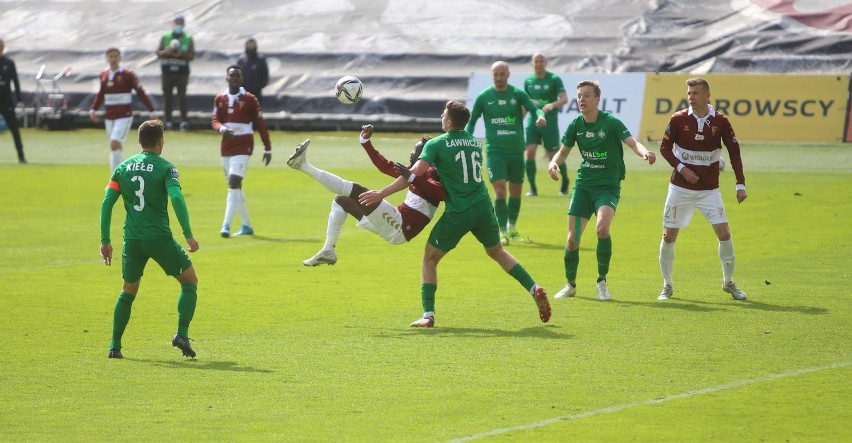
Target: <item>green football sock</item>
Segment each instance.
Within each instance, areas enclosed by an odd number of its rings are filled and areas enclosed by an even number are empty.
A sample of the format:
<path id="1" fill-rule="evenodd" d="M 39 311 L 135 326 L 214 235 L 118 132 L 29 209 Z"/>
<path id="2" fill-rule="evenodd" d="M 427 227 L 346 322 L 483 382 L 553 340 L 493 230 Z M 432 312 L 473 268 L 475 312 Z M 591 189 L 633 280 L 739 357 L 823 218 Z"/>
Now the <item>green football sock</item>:
<path id="1" fill-rule="evenodd" d="M 537 190 L 536 181 L 536 177 L 537 169 L 536 160 L 525 160 L 525 168 L 528 182 L 531 190 Z"/>
<path id="2" fill-rule="evenodd" d="M 421 295 L 423 310 L 425 312 L 435 312 L 435 297 L 437 289 L 437 284 L 429 283 L 421 283 Z"/>
<path id="3" fill-rule="evenodd" d="M 570 250 L 567 248 L 565 249 L 564 258 L 565 274 L 568 282 L 575 282 L 579 263 L 579 248 L 574 250 Z"/>
<path id="4" fill-rule="evenodd" d="M 559 169 L 561 178 L 564 182 L 568 182 L 570 185 L 570 180 L 568 179 L 567 170 L 567 166 L 564 162 L 563 164 L 559 165 Z"/>
<path id="5" fill-rule="evenodd" d="M 188 330 L 190 323 L 193 318 L 197 300 L 197 285 L 190 283 L 181 283 L 181 292 L 178 301 L 178 312 L 179 320 L 177 334 L 183 338 L 188 338 Z"/>
<path id="6" fill-rule="evenodd" d="M 532 287 L 535 285 L 535 281 L 533 279 L 519 262 L 518 264 L 508 271 L 509 274 L 524 287 L 527 291 L 531 291 Z"/>
<path id="7" fill-rule="evenodd" d="M 514 226 L 517 222 L 519 215 L 521 204 L 521 199 L 516 197 L 511 197 L 511 195 L 508 199 L 508 223 Z"/>
<path id="8" fill-rule="evenodd" d="M 604 239 L 598 239 L 596 252 L 598 263 L 598 272 L 600 278 L 605 278 L 608 273 L 612 251 L 612 241 L 611 236 Z"/>
<path id="9" fill-rule="evenodd" d="M 508 215 L 508 209 L 507 204 L 505 199 L 495 199 L 495 213 L 500 231 L 503 232 L 506 230 Z"/>
<path id="10" fill-rule="evenodd" d="M 119 296 L 114 309 L 113 333 L 110 345 L 110 349 L 121 349 L 121 339 L 131 316 L 131 312 L 132 304 L 135 299 L 135 295 L 122 291 Z"/>

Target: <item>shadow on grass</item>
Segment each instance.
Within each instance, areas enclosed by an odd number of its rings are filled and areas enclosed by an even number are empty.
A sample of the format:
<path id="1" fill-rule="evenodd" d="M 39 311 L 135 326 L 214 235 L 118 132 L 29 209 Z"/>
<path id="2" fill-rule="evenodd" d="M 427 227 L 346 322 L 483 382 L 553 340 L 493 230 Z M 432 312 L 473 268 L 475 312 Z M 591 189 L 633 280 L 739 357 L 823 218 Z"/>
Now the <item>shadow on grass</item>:
<path id="1" fill-rule="evenodd" d="M 150 360 L 126 358 L 124 360 L 136 361 L 142 363 L 148 363 L 156 366 L 177 368 L 186 369 L 204 370 L 227 371 L 241 372 L 260 373 L 273 373 L 273 370 L 255 368 L 250 366 L 241 366 L 239 363 L 230 361 L 207 361 L 195 359 L 189 359 L 165 361 L 161 360 Z"/>
<path id="2" fill-rule="evenodd" d="M 324 241 L 324 239 L 312 238 L 277 238 L 259 235 L 254 234 L 250 237 L 256 240 L 268 242 L 281 243 L 317 243 L 322 244 Z"/>
<path id="3" fill-rule="evenodd" d="M 748 300 L 744 301 L 737 301 L 731 300 L 725 303 L 715 302 L 691 301 L 691 303 L 711 305 L 721 305 L 733 307 L 739 307 L 747 309 L 755 309 L 770 312 L 793 312 L 808 315 L 824 315 L 829 313 L 828 309 L 824 307 L 799 305 L 797 306 L 787 306 L 768 303 L 761 301 Z"/>
<path id="4" fill-rule="evenodd" d="M 585 302 L 608 304 L 625 307 L 630 307 L 637 306 L 661 309 L 678 310 L 697 312 L 723 311 L 728 309 L 721 307 L 706 306 L 708 303 L 694 302 L 690 300 L 674 299 L 666 301 L 631 301 L 614 298 L 608 301 L 601 301 L 594 297 L 582 297 L 574 296 L 573 299 Z M 559 301 L 555 303 L 561 304 Z"/>
<path id="5" fill-rule="evenodd" d="M 573 335 L 559 332 L 560 326 L 554 325 L 546 325 L 512 330 L 493 328 L 439 327 L 431 328 L 413 328 L 401 330 L 397 329 L 387 330 L 393 334 L 382 334 L 378 337 L 387 338 L 392 337 L 394 338 L 416 336 L 417 335 L 440 336 L 479 337 L 483 338 L 504 337 L 547 339 L 557 339 L 561 340 L 573 338 Z"/>

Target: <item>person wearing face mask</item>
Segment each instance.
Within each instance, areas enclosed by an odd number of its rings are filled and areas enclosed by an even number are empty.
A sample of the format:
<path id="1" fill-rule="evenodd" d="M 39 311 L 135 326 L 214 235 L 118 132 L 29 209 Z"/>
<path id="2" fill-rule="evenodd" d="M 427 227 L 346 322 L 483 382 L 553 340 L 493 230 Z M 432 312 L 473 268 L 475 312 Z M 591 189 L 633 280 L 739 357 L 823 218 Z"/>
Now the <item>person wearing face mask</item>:
<path id="1" fill-rule="evenodd" d="M 193 37 L 184 30 L 185 20 L 181 14 L 174 18 L 173 29 L 163 34 L 156 53 L 161 62 L 162 76 L 163 103 L 164 115 L 163 119 L 166 129 L 172 129 L 172 124 L 171 120 L 173 91 L 177 88 L 177 99 L 181 116 L 180 129 L 184 131 L 189 129 L 189 124 L 187 118 L 188 109 L 187 107 L 186 92 L 190 71 L 190 63 L 195 57 Z"/>
<path id="2" fill-rule="evenodd" d="M 245 52 L 238 59 L 237 64 L 242 67 L 244 75 L 244 89 L 257 97 L 258 101 L 262 104 L 263 100 L 262 95 L 262 89 L 268 84 L 269 76 L 268 67 L 266 58 L 258 53 L 257 44 L 255 38 L 250 38 L 245 43 Z"/>

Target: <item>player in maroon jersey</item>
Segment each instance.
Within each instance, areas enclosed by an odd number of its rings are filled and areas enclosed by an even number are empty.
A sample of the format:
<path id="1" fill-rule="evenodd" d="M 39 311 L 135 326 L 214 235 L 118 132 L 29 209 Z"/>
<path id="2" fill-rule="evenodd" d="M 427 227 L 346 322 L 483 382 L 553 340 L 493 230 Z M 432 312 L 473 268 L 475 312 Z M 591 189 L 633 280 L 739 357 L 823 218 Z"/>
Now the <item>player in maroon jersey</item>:
<path id="1" fill-rule="evenodd" d="M 119 48 L 111 47 L 106 50 L 106 57 L 109 67 L 102 70 L 99 77 L 100 88 L 90 108 L 90 120 L 95 123 L 99 123 L 100 119 L 96 112 L 103 103 L 105 110 L 104 118 L 106 131 L 110 141 L 110 167 L 112 172 L 122 161 L 122 151 L 123 143 L 132 125 L 133 110 L 132 105 L 132 92 L 136 91 L 138 97 L 150 112 L 154 112 L 154 107 L 134 72 L 120 64 L 121 60 L 121 54 Z"/>
<path id="2" fill-rule="evenodd" d="M 408 167 L 388 160 L 375 149 L 370 139 L 374 129 L 372 125 L 366 125 L 362 127 L 359 141 L 376 167 L 385 174 L 395 178 L 401 176 L 407 178 L 410 184 L 404 202 L 395 207 L 385 200 L 374 206 L 360 205 L 358 197 L 369 189 L 360 184 L 343 179 L 326 171 L 316 168 L 307 161 L 306 155 L 309 139 L 300 144 L 288 160 L 288 165 L 307 174 L 338 196 L 333 200 L 327 227 L 327 234 L 324 246 L 318 253 L 303 262 L 304 266 L 316 266 L 322 264 L 334 265 L 337 261 L 335 246 L 348 212 L 359 221 L 357 225 L 377 234 L 391 244 L 402 244 L 409 241 L 422 231 L 434 216 L 441 201 L 445 200 L 446 194 L 434 168 L 430 167 L 425 174 L 418 176 L 411 174 L 409 167 L 416 161 L 429 137 L 423 137 L 414 147 L 410 155 L 410 162 Z"/>
<path id="3" fill-rule="evenodd" d="M 739 204 L 747 198 L 740 148 L 733 129 L 726 116 L 718 112 L 709 104 L 710 90 L 708 82 L 701 78 L 691 78 L 686 81 L 689 107 L 673 114 L 667 127 L 661 145 L 660 152 L 674 169 L 670 181 L 663 217 L 664 232 L 660 247 L 659 259 L 664 280 L 664 285 L 658 300 L 669 300 L 673 294 L 673 278 L 674 246 L 680 229 L 687 227 L 694 212 L 697 208 L 711 224 L 719 241 L 718 252 L 722 264 L 723 280 L 723 290 L 737 300 L 746 300 L 746 294 L 738 288 L 732 279 L 735 267 L 734 249 L 727 218 L 719 187 L 719 168 L 723 141 L 728 153 L 729 161 L 736 178 L 736 198 Z"/>
<path id="4" fill-rule="evenodd" d="M 272 154 L 269 133 L 257 98 L 242 87 L 243 81 L 242 67 L 234 63 L 226 68 L 228 89 L 214 98 L 212 121 L 212 128 L 222 134 L 221 149 L 221 161 L 229 188 L 226 203 L 225 215 L 220 235 L 226 238 L 230 236 L 230 224 L 235 212 L 239 213 L 242 223 L 241 229 L 234 235 L 253 235 L 254 231 L 248 213 L 245 194 L 242 185 L 254 147 L 254 132 L 258 131 L 265 149 L 262 160 L 265 166 L 269 164 Z"/>

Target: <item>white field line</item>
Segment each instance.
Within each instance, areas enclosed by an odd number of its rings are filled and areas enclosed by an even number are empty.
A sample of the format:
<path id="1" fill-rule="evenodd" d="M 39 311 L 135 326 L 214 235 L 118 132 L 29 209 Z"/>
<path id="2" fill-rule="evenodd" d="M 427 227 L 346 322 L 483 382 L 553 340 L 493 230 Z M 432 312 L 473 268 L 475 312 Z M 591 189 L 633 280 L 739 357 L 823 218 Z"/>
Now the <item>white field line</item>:
<path id="1" fill-rule="evenodd" d="M 653 405 L 736 388 L 757 383 L 772 381 L 819 371 L 842 368 L 852 365 L 852 360 L 819 367 L 803 369 L 790 372 L 743 380 L 686 392 L 665 397 L 622 404 L 570 415 L 561 416 L 539 421 L 510 427 L 498 428 L 489 431 L 449 440 L 448 443 L 458 443 L 471 441 L 511 432 L 535 429 L 545 427 L 553 424 L 610 413 L 616 412 L 640 406 Z"/>

